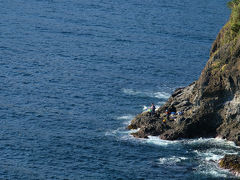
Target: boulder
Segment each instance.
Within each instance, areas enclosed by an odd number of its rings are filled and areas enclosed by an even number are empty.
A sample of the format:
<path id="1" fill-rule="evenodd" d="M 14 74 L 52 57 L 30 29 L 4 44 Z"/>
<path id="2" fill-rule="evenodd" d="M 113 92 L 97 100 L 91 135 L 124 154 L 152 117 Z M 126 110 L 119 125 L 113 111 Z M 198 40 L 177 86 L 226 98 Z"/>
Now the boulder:
<path id="1" fill-rule="evenodd" d="M 234 173 L 235 175 L 240 176 L 240 156 L 236 155 L 225 155 L 224 158 L 222 158 L 219 162 L 219 166 L 222 168 L 227 169 Z"/>

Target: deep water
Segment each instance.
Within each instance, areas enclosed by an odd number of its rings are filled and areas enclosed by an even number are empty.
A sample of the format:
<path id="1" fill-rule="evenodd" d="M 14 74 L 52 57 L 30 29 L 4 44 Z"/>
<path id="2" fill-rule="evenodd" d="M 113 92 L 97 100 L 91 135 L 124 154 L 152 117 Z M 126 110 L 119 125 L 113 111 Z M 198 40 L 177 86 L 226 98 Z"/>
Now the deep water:
<path id="1" fill-rule="evenodd" d="M 155 137 L 145 140 L 134 139 L 125 128 L 132 118 L 153 102 L 159 106 L 166 101 L 175 88 L 185 86 L 198 79 L 201 72 L 208 59 L 210 47 L 222 26 L 227 22 L 230 11 L 226 6 L 227 0 L 121 0 L 15 0 L 1 1 L 0 6 L 0 112 L 0 179 L 39 179 L 43 180 L 48 179 L 148 179 L 222 179 L 235 178 L 227 171 L 217 168 L 217 161 L 226 153 L 239 153 L 239 149 L 233 143 L 217 139 L 206 139 L 186 140 L 170 142 L 161 140 Z"/>

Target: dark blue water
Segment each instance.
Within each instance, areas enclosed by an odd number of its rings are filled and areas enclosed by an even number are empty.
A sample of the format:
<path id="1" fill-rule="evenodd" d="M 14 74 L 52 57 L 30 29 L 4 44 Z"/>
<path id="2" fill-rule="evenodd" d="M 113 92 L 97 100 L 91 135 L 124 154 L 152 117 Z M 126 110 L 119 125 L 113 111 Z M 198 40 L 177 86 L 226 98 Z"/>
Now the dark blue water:
<path id="1" fill-rule="evenodd" d="M 238 153 L 239 149 L 229 142 L 217 139 L 203 139 L 169 142 L 152 137 L 148 140 L 138 140 L 131 137 L 125 127 L 134 116 L 139 113 L 152 102 L 161 105 L 175 88 L 187 85 L 197 79 L 208 58 L 210 47 L 218 32 L 228 19 L 230 12 L 226 5 L 227 0 L 149 0 L 133 1 L 120 0 L 27 0 L 23 1 L 15 0 L 7 1 L 1 0 L 0 5 L 0 82 L 0 179 L 182 179 L 220 179 L 234 177 L 228 172 L 217 168 L 217 160 L 227 153 Z"/>

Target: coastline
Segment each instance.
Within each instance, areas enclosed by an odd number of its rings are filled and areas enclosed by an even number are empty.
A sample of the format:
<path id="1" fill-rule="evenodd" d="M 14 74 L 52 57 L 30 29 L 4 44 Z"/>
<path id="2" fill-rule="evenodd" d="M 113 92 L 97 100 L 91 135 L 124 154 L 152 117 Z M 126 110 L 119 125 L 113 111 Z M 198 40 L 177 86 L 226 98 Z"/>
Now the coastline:
<path id="1" fill-rule="evenodd" d="M 232 11 L 230 18 L 226 25 L 222 28 L 212 46 L 209 59 L 198 80 L 183 88 L 176 89 L 164 105 L 159 108 L 153 116 L 148 112 L 143 112 L 135 117 L 127 128 L 129 129 L 140 129 L 132 134 L 135 138 L 148 138 L 148 136 L 157 136 L 164 140 L 171 140 L 218 137 L 234 142 L 236 146 L 240 146 L 240 136 L 239 132 L 240 128 L 240 75 L 240 26 L 235 25 L 240 22 L 240 16 L 236 20 L 235 14 L 240 11 L 240 0 L 235 0 L 228 4 Z M 175 106 L 178 112 L 184 112 L 180 115 L 175 115 L 171 120 L 166 113 L 166 109 Z M 234 172 L 239 176 L 240 170 L 237 168 Z M 228 169 L 226 165 L 221 167 Z"/>

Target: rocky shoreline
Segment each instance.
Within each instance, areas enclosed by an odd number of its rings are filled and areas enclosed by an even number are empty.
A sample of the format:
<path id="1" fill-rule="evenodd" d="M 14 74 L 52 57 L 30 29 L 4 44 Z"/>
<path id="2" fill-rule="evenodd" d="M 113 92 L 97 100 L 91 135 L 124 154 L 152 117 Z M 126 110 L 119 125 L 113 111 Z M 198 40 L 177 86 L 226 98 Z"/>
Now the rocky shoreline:
<path id="1" fill-rule="evenodd" d="M 240 0 L 234 0 L 229 3 L 229 5 L 232 9 L 232 13 L 230 19 L 224 27 L 222 28 L 212 46 L 209 59 L 198 80 L 186 87 L 176 89 L 171 96 L 163 106 L 159 108 L 153 116 L 148 112 L 144 112 L 136 116 L 128 127 L 128 129 L 139 129 L 138 131 L 131 134 L 135 137 L 140 138 L 146 138 L 151 135 L 154 136 L 158 136 L 162 139 L 169 140 L 174 140 L 186 138 L 213 137 L 220 137 L 232 141 L 238 146 L 240 146 Z M 168 109 L 174 105 L 178 112 L 170 116 L 166 114 L 166 109 Z M 240 173 L 239 169 L 235 170 Z"/>
<path id="2" fill-rule="evenodd" d="M 219 165 L 221 168 L 228 169 L 237 176 L 239 176 L 240 178 L 240 157 L 236 155 L 225 155 L 224 158 L 223 158 L 219 161 Z"/>

